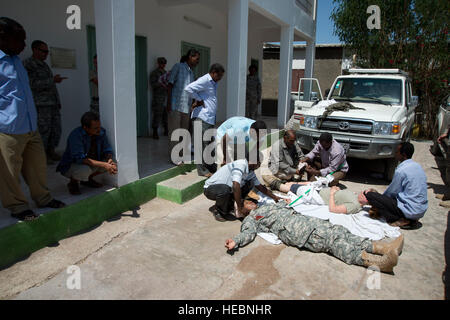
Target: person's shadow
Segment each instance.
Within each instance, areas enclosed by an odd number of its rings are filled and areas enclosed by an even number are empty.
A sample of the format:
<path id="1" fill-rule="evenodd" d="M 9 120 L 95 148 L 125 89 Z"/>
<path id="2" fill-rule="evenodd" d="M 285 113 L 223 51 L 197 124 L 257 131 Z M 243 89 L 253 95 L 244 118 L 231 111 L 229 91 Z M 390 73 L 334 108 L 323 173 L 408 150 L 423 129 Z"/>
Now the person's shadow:
<path id="1" fill-rule="evenodd" d="M 429 188 L 431 188 L 433 190 L 434 194 L 445 194 L 447 190 L 447 187 L 443 184 L 437 184 L 429 182 L 427 183 Z"/>

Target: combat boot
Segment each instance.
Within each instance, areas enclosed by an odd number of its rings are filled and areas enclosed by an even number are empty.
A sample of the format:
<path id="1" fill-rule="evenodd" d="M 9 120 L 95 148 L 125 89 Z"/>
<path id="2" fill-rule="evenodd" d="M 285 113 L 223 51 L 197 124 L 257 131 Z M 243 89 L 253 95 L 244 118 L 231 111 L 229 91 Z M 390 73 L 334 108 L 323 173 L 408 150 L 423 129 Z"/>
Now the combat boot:
<path id="1" fill-rule="evenodd" d="M 363 265 L 367 267 L 374 266 L 378 267 L 381 272 L 391 273 L 393 272 L 393 268 L 397 265 L 398 261 L 398 256 L 394 250 L 389 250 L 386 254 L 382 255 L 383 256 L 368 253 L 364 250 L 362 254 Z"/>
<path id="2" fill-rule="evenodd" d="M 59 161 L 61 160 L 61 156 L 60 156 L 55 152 L 54 148 L 49 148 L 47 153 L 47 157 L 51 159 L 53 161 Z"/>
<path id="3" fill-rule="evenodd" d="M 153 139 L 158 140 L 159 138 L 158 132 L 158 128 L 153 128 Z"/>
<path id="4" fill-rule="evenodd" d="M 404 243 L 404 237 L 405 236 L 401 235 L 391 242 L 375 241 L 372 242 L 373 246 L 373 253 L 379 254 L 383 255 L 388 253 L 390 250 L 394 250 L 397 255 L 400 255 L 402 251 Z"/>

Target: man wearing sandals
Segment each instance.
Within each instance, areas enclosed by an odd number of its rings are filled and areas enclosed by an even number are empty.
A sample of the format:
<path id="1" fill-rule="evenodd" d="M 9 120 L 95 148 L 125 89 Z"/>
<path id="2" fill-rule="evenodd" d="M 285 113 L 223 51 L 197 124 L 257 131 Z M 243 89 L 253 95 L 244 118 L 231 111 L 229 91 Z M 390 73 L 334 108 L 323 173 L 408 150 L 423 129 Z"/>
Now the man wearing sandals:
<path id="1" fill-rule="evenodd" d="M 117 174 L 117 165 L 112 159 L 112 149 L 108 142 L 105 129 L 101 127 L 99 116 L 96 112 L 86 112 L 81 119 L 81 126 L 73 130 L 69 136 L 67 142 L 67 146 L 61 161 L 58 165 L 57 169 L 61 174 L 70 179 L 68 186 L 69 192 L 73 195 L 80 195 L 79 182 L 86 187 L 97 188 L 103 186 L 92 178 L 105 172 L 112 174 Z"/>
<path id="2" fill-rule="evenodd" d="M 18 22 L 2 16 L 0 22 L 0 164 L 0 198 L 3 206 L 10 211 L 12 216 L 21 220 L 33 220 L 39 216 L 31 210 L 28 202 L 20 186 L 20 177 L 21 173 L 30 190 L 31 196 L 38 207 L 60 208 L 66 206 L 63 202 L 53 199 L 47 187 L 47 173 L 46 156 L 42 140 L 37 129 L 37 114 L 31 90 L 27 73 L 18 56 L 25 47 L 26 32 Z"/>
<path id="3" fill-rule="evenodd" d="M 414 150 L 414 146 L 408 142 L 402 142 L 397 147 L 395 158 L 400 162 L 395 171 L 393 179 L 391 183 L 383 194 L 375 192 L 367 192 L 365 195 L 369 203 L 372 207 L 371 209 L 375 217 L 383 217 L 387 222 L 393 226 L 397 226 L 403 229 L 415 229 L 420 226 L 418 220 L 423 217 L 428 208 L 427 191 L 428 186 L 426 174 L 420 164 L 412 160 Z"/>

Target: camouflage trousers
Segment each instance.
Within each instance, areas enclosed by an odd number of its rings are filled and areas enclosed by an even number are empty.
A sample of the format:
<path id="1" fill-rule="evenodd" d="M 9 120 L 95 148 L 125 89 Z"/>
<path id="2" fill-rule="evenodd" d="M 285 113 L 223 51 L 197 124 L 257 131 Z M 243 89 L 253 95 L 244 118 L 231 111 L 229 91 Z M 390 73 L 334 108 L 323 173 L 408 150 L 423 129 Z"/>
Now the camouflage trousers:
<path id="1" fill-rule="evenodd" d="M 92 98 L 91 100 L 90 107 L 90 111 L 93 112 L 99 113 L 99 98 Z"/>
<path id="2" fill-rule="evenodd" d="M 313 252 L 321 252 L 328 253 L 348 264 L 351 264 L 363 266 L 363 261 L 361 255 L 363 251 L 372 252 L 372 243 L 370 239 L 357 236 L 351 233 L 345 228 L 339 225 L 332 225 L 329 221 L 324 221 L 323 225 L 316 228 L 309 237 L 304 246 L 307 249 Z"/>
<path id="3" fill-rule="evenodd" d="M 44 147 L 46 151 L 50 148 L 55 148 L 58 146 L 61 136 L 61 118 L 60 111 L 57 105 L 50 105 L 48 106 L 36 106 L 38 117 L 38 126 L 39 132 L 41 136 Z"/>
<path id="4" fill-rule="evenodd" d="M 252 119 L 256 120 L 258 112 L 258 103 L 257 99 L 246 98 L 246 117 Z"/>
<path id="5" fill-rule="evenodd" d="M 262 175 L 262 177 L 264 181 L 266 186 L 273 190 L 277 190 L 280 191 L 280 185 L 290 181 L 298 182 L 301 181 L 302 176 L 300 176 L 296 174 L 287 174 L 281 171 L 274 175 Z"/>
<path id="6" fill-rule="evenodd" d="M 168 116 L 166 108 L 166 103 L 167 99 L 164 97 L 165 98 L 160 97 L 156 97 L 152 102 L 152 128 L 158 128 L 161 123 L 165 129 L 166 128 L 168 127 Z"/>

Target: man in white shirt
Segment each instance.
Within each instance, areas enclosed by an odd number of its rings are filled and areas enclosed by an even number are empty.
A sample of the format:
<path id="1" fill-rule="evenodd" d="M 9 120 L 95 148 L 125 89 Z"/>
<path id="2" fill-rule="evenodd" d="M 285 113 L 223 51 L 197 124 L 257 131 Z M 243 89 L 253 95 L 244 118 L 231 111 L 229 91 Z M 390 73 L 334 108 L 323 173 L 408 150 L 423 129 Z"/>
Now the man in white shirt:
<path id="1" fill-rule="evenodd" d="M 217 103 L 217 84 L 222 78 L 225 71 L 222 65 L 216 63 L 212 65 L 208 73 L 186 86 L 184 91 L 188 93 L 191 98 L 196 99 L 192 107 L 193 109 L 191 119 L 192 117 L 194 131 L 198 125 L 201 129 L 201 136 L 194 135 L 195 142 L 194 143 L 197 154 L 201 151 L 201 159 L 195 159 L 197 164 L 197 171 L 199 176 L 205 176 L 210 177 L 216 171 L 216 167 L 214 163 L 214 157 L 211 157 L 210 161 L 205 161 L 203 155 L 203 151 L 210 141 L 204 141 L 203 138 L 205 131 L 214 127 L 216 121 Z"/>
<path id="2" fill-rule="evenodd" d="M 234 202 L 236 202 L 237 210 L 236 217 L 245 217 L 249 212 L 248 207 L 244 205 L 245 196 L 255 187 L 255 188 L 276 201 L 281 200 L 263 185 L 258 180 L 254 172 L 260 165 L 261 161 L 261 156 L 257 159 L 256 164 L 248 161 L 248 154 L 246 159 L 239 159 L 222 167 L 204 183 L 204 194 L 208 199 L 216 201 L 216 203 L 212 210 L 214 216 L 217 221 L 224 221 L 231 218 L 229 212 L 234 209 Z"/>

